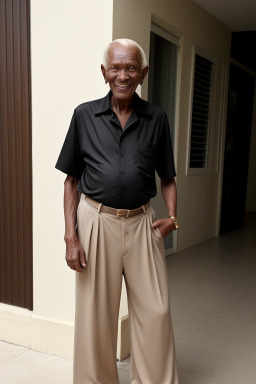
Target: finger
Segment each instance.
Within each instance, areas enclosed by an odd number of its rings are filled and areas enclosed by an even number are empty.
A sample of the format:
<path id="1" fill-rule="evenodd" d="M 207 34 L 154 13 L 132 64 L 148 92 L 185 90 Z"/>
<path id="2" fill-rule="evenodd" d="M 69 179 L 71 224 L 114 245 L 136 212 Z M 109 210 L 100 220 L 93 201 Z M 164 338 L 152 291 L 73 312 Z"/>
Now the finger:
<path id="1" fill-rule="evenodd" d="M 83 268 L 81 267 L 80 260 L 80 252 L 78 252 L 78 255 L 72 256 L 72 253 L 70 256 L 67 252 L 66 255 L 66 260 L 67 264 L 70 268 L 71 269 L 78 272 L 83 272 Z"/>
<path id="2" fill-rule="evenodd" d="M 156 220 L 156 221 L 152 223 L 152 227 L 155 228 L 159 226 L 160 224 L 160 220 Z"/>
<path id="3" fill-rule="evenodd" d="M 70 258 L 66 252 L 66 254 L 65 259 L 68 266 L 69 267 L 72 269 L 73 263 L 72 265 L 72 260 Z"/>
<path id="4" fill-rule="evenodd" d="M 85 253 L 82 249 L 80 252 L 80 265 L 83 267 L 81 268 L 86 267 Z"/>
<path id="5" fill-rule="evenodd" d="M 77 270 L 76 271 L 80 270 L 80 264 L 79 257 L 79 253 L 75 252 L 71 252 L 66 258 L 68 266 L 73 270 Z"/>
<path id="6" fill-rule="evenodd" d="M 80 263 L 79 255 L 77 256 L 73 259 L 73 261 L 75 269 L 77 272 L 81 272 L 82 270 Z"/>
<path id="7" fill-rule="evenodd" d="M 74 265 L 72 261 L 71 263 L 70 259 L 68 262 L 67 260 L 67 263 L 70 269 L 75 270 L 75 266 Z"/>
<path id="8" fill-rule="evenodd" d="M 68 248 L 67 248 L 65 256 L 66 262 L 69 268 L 73 270 L 75 270 L 75 266 L 73 256 L 72 258 L 72 253 L 70 252 Z"/>

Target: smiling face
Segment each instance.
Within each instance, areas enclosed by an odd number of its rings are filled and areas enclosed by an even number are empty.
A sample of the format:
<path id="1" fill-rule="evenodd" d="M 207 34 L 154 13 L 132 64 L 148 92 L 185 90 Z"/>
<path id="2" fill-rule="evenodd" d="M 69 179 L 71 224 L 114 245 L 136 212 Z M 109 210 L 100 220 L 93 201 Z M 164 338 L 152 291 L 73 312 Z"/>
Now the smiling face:
<path id="1" fill-rule="evenodd" d="M 148 67 L 141 69 L 141 58 L 138 50 L 135 46 L 130 46 L 126 47 L 119 44 L 114 44 L 109 48 L 108 55 L 107 69 L 102 64 L 101 69 L 106 83 L 109 83 L 110 88 L 116 101 L 125 102 L 130 102 L 136 89 L 139 83 L 141 85 L 147 73 Z"/>

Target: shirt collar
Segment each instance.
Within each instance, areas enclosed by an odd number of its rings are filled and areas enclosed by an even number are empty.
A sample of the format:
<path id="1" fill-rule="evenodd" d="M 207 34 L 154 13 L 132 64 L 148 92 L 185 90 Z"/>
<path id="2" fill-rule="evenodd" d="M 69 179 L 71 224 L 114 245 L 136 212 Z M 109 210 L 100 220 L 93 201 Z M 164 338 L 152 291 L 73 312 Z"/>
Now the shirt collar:
<path id="1" fill-rule="evenodd" d="M 151 115 L 152 113 L 152 108 L 150 108 L 150 104 L 144 100 L 140 98 L 136 92 L 135 92 L 133 96 L 133 105 L 134 111 L 145 115 Z M 112 96 L 112 91 L 110 90 L 106 96 L 104 98 L 100 99 L 97 109 L 95 113 L 95 116 L 102 114 L 107 113 L 112 110 L 110 101 Z"/>

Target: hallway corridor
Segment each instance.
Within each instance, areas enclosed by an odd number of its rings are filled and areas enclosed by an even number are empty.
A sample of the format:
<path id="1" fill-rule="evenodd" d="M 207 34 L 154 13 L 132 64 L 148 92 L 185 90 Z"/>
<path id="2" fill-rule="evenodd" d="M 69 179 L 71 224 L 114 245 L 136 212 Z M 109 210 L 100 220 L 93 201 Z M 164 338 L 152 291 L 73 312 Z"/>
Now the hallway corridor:
<path id="1" fill-rule="evenodd" d="M 171 292 L 171 309 L 173 319 L 179 370 L 180 384 L 226 384 L 230 383 L 249 384 L 256 384 L 256 214 L 248 214 L 245 226 L 179 253 L 167 259 Z"/>
<path id="2" fill-rule="evenodd" d="M 256 214 L 247 214 L 246 226 L 166 258 L 168 268 L 171 296 L 171 307 L 176 345 L 180 384 L 256 384 L 256 228 Z M 27 348 L 0 342 L 0 384 L 72 384 L 72 361 L 54 356 L 32 351 Z M 118 364 L 120 384 L 129 384 L 129 358 Z"/>

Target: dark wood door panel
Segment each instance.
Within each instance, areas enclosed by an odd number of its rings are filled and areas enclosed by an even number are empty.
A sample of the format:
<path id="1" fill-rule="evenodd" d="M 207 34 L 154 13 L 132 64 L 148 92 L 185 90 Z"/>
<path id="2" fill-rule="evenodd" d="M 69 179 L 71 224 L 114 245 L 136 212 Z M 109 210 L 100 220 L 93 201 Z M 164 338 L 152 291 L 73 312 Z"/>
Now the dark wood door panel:
<path id="1" fill-rule="evenodd" d="M 0 145 L 1 154 L 0 177 L 0 302 L 33 309 L 32 274 L 32 183 L 31 140 L 31 105 L 30 62 L 30 4 L 28 0 L 0 0 L 0 115 L 1 128 Z"/>

